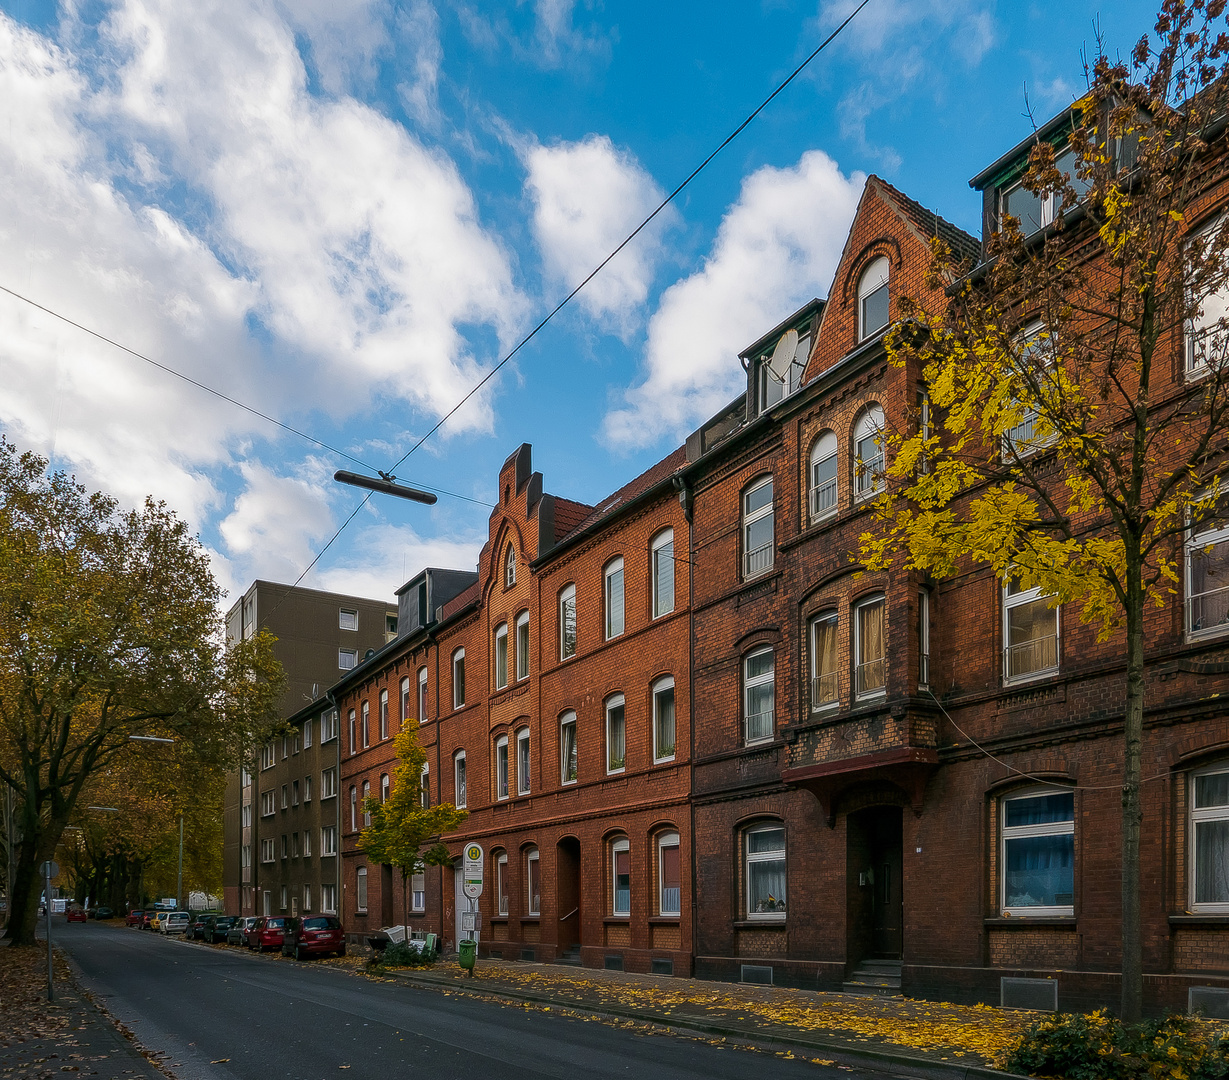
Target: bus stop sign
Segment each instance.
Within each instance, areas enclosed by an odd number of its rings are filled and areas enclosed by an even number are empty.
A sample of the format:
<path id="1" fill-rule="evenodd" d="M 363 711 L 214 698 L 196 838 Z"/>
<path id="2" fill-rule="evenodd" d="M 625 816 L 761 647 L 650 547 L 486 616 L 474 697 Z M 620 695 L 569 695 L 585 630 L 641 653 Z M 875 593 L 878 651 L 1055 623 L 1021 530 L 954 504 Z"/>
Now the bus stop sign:
<path id="1" fill-rule="evenodd" d="M 472 900 L 477 900 L 482 894 L 483 888 L 484 855 L 482 847 L 474 842 L 466 845 L 463 854 L 463 891 L 466 897 Z"/>

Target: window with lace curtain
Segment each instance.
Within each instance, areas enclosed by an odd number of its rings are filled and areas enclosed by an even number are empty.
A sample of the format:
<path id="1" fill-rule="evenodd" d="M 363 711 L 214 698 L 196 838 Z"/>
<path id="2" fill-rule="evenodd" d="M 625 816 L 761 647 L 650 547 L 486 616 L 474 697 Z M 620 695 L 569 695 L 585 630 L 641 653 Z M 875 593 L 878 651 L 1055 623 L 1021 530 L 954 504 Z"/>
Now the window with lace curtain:
<path id="1" fill-rule="evenodd" d="M 1193 856 L 1191 870 L 1191 910 L 1204 913 L 1229 914 L 1229 763 L 1222 762 L 1192 776 L 1190 787 L 1190 814 Z"/>
<path id="2" fill-rule="evenodd" d="M 776 921 L 784 920 L 786 913 L 786 847 L 784 826 L 777 822 L 754 825 L 743 833 L 744 870 L 746 889 L 746 916 L 749 920 Z"/>

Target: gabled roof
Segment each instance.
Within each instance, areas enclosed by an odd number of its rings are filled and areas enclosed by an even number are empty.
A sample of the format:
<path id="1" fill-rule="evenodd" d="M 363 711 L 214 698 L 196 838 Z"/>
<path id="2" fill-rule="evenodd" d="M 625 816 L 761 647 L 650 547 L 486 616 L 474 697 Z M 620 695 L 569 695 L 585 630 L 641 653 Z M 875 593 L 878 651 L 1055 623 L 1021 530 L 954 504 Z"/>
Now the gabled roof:
<path id="1" fill-rule="evenodd" d="M 947 221 L 935 212 L 928 209 L 876 175 L 872 175 L 868 180 L 868 186 L 873 183 L 877 185 L 885 202 L 893 206 L 901 217 L 928 241 L 936 236 L 943 240 L 958 260 L 969 259 L 975 262 L 980 258 L 981 248 L 980 241 L 957 226 Z"/>
<path id="2" fill-rule="evenodd" d="M 555 496 L 555 502 L 554 519 L 556 536 L 560 539 L 567 535 L 580 525 L 594 510 L 594 506 Z"/>
<path id="3" fill-rule="evenodd" d="M 560 536 L 557 545 L 595 526 L 605 518 L 634 500 L 642 494 L 680 470 L 686 463 L 685 447 L 680 447 L 656 463 L 647 470 L 603 500 L 570 532 Z"/>

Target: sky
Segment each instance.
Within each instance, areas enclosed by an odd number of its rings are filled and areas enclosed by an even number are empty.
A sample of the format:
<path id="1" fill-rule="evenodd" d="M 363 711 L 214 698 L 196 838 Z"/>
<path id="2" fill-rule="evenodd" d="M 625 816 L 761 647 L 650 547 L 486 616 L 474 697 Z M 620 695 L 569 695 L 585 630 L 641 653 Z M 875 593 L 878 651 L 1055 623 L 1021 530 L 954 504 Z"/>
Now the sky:
<path id="1" fill-rule="evenodd" d="M 387 470 L 444 416 L 852 11 L 857 0 L 764 0 L 730 3 L 557 0 L 0 0 L 0 286 L 333 447 L 314 444 L 9 295 L 0 292 L 0 433 L 129 506 L 162 499 L 196 530 L 232 603 L 254 578 L 295 582 L 363 498 L 331 479 L 335 469 Z M 1150 3 L 1004 0 L 871 0 L 844 32 L 617 257 L 395 473 L 402 481 L 443 491 L 434 507 L 374 496 L 307 575 L 302 585 L 384 599 L 426 565 L 473 569 L 485 538 L 500 464 L 525 441 L 550 493 L 593 504 L 671 451 L 744 385 L 737 353 L 812 298 L 826 296 L 866 175 L 875 173 L 971 233 L 979 229 L 979 199 L 967 180 L 1083 92 L 1085 60 L 1098 46 L 1124 57 L 1155 20 Z"/>

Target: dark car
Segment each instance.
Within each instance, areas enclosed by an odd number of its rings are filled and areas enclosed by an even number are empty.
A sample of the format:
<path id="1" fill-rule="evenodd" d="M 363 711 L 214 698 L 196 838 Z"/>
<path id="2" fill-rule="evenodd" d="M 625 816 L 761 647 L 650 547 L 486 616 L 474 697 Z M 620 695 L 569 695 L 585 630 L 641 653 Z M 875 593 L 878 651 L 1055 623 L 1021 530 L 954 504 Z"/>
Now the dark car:
<path id="1" fill-rule="evenodd" d="M 235 917 L 227 916 L 211 916 L 205 920 L 202 937 L 203 941 L 210 944 L 225 943 L 227 939 L 227 934 L 231 927 L 236 921 Z"/>
<path id="2" fill-rule="evenodd" d="M 247 943 L 249 948 L 261 951 L 268 949 L 280 948 L 283 944 L 286 919 L 282 917 L 263 916 L 247 932 Z"/>
<path id="3" fill-rule="evenodd" d="M 236 918 L 228 931 L 226 940 L 228 945 L 246 945 L 246 933 L 258 920 L 257 916 Z"/>
<path id="4" fill-rule="evenodd" d="M 189 926 L 184 935 L 185 940 L 207 940 L 205 934 L 205 926 L 208 919 L 218 916 L 216 912 L 203 912 L 194 916 L 190 922 Z"/>
<path id="5" fill-rule="evenodd" d="M 103 906 L 99 906 L 92 909 L 89 914 L 92 919 L 99 920 L 110 919 L 115 916 L 114 910 L 109 907 Z"/>
<path id="6" fill-rule="evenodd" d="M 132 909 L 127 915 L 125 921 L 126 926 L 141 928 L 145 919 L 145 912 L 141 909 Z"/>
<path id="7" fill-rule="evenodd" d="M 159 913 L 159 909 L 155 908 L 145 908 L 142 913 L 141 929 L 152 929 L 152 921 L 155 915 Z"/>
<path id="8" fill-rule="evenodd" d="M 293 955 L 298 961 L 313 956 L 328 955 L 345 956 L 346 950 L 344 930 L 339 919 L 331 915 L 320 915 L 294 919 L 287 919 L 284 934 L 283 955 Z"/>

